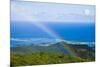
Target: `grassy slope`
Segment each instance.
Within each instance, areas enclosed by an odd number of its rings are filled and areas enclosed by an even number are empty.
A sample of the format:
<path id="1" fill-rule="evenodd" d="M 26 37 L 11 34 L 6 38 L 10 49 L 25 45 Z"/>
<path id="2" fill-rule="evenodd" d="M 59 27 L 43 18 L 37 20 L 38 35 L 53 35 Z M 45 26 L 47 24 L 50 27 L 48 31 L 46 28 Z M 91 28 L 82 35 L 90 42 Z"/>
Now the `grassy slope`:
<path id="1" fill-rule="evenodd" d="M 83 59 L 79 57 L 75 57 L 70 55 L 67 55 L 62 53 L 58 53 L 44 52 L 36 52 L 38 53 L 34 53 L 27 55 L 23 55 L 12 53 L 11 56 L 11 66 L 21 66 L 30 65 L 34 65 L 47 64 L 52 64 L 65 63 L 69 63 L 82 62 L 91 61 L 88 59 Z"/>
<path id="2" fill-rule="evenodd" d="M 39 48 L 34 47 L 40 51 L 38 53 L 37 51 L 35 52 L 32 50 L 31 49 L 31 53 L 27 54 L 25 54 L 17 53 L 19 52 L 21 51 L 27 53 L 24 51 L 29 51 L 26 49 L 30 49 L 29 45 L 28 48 L 26 45 L 24 48 L 20 47 L 16 48 L 16 50 L 14 51 L 13 49 L 11 52 L 11 66 L 18 66 L 31 65 L 35 65 L 48 64 L 52 64 L 65 63 L 69 63 L 80 62 L 84 62 L 95 61 L 95 51 L 94 51 L 89 47 L 85 45 L 75 45 L 67 44 L 63 42 L 61 44 L 57 43 L 55 47 L 51 46 L 53 47 L 49 47 L 49 49 L 45 47 L 46 48 L 37 47 Z M 63 43 L 64 48 L 72 51 L 76 56 L 75 56 L 72 54 L 66 54 L 62 52 L 61 53 L 62 49 L 60 52 L 56 52 L 58 51 L 58 49 L 57 47 L 58 47 Z M 57 50 L 57 51 L 52 50 L 55 49 Z M 32 47 L 30 48 L 32 49 Z M 16 51 L 17 51 L 19 51 L 17 52 Z"/>

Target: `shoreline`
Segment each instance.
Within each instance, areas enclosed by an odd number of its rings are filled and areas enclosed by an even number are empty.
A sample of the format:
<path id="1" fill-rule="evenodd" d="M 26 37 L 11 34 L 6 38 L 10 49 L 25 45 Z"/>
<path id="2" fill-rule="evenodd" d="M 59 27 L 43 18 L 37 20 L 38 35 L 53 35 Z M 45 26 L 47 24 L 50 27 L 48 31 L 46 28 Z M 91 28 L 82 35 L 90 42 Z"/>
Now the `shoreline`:
<path id="1" fill-rule="evenodd" d="M 11 38 L 11 40 L 9 40 L 13 43 L 12 44 L 15 42 L 19 42 L 20 45 L 20 41 L 21 42 L 25 43 L 23 42 L 28 43 L 39 44 L 44 43 L 47 44 L 45 43 L 49 44 L 48 43 L 51 44 L 57 43 L 60 42 L 65 42 L 69 44 L 76 45 L 82 45 L 95 46 L 95 42 L 84 42 L 72 41 L 60 39 L 56 39 L 42 38 Z"/>

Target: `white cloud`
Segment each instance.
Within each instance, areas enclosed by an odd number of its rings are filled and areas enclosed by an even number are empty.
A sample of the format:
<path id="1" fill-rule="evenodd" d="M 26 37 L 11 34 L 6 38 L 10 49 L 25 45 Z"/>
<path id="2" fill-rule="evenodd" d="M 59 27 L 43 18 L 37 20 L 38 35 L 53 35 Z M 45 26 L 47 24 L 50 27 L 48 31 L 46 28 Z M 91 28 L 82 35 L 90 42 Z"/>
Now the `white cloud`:
<path id="1" fill-rule="evenodd" d="M 44 3 L 28 2 L 11 2 L 11 21 L 24 21 L 39 22 L 93 22 L 95 21 L 94 16 L 95 18 L 95 7 L 93 6 L 77 5 L 65 4 L 67 5 L 63 4 L 54 4 Z"/>

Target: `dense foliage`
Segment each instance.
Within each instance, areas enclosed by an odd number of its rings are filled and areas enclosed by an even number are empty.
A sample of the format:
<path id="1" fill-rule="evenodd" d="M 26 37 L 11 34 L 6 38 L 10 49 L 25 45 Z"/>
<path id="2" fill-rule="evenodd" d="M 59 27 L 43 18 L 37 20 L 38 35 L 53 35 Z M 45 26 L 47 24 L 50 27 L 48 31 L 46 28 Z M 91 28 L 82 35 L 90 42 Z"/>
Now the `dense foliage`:
<path id="1" fill-rule="evenodd" d="M 21 66 L 34 65 L 38 65 L 49 64 L 53 64 L 68 63 L 83 62 L 95 61 L 95 47 L 91 47 L 87 45 L 83 44 L 85 45 L 75 44 L 76 45 L 71 44 L 68 44 L 65 42 L 61 42 L 53 44 L 52 44 L 49 46 L 37 46 L 33 44 L 32 45 L 20 46 L 12 47 L 11 50 L 11 66 Z"/>
<path id="2" fill-rule="evenodd" d="M 92 61 L 88 59 L 79 58 L 81 57 L 76 57 L 69 55 L 68 55 L 61 53 L 55 53 L 51 52 L 53 53 L 49 52 L 35 52 L 37 53 L 27 54 L 29 55 L 25 54 L 19 54 L 11 53 L 11 66 L 20 66 L 33 65 L 47 64 L 51 64 L 64 63 L 70 63 L 79 62 L 83 62 L 86 61 L 84 62 L 88 61 Z"/>

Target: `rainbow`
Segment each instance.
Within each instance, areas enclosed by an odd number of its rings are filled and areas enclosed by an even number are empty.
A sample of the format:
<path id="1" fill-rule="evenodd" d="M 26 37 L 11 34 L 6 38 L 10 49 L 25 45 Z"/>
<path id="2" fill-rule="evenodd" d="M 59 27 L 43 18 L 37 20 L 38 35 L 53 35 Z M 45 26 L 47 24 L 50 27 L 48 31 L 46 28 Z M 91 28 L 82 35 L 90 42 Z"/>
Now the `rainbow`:
<path id="1" fill-rule="evenodd" d="M 36 21 L 40 20 L 34 17 L 33 18 L 29 16 L 31 15 L 29 13 L 25 13 L 24 11 L 20 13 L 23 13 L 20 15 L 22 15 L 26 18 L 31 21 L 27 22 L 33 24 L 36 26 L 40 28 L 45 31 L 45 32 L 51 36 L 56 39 L 61 39 L 61 37 L 56 34 L 55 33 L 55 32 L 51 30 L 51 29 L 44 25 L 40 22 L 34 22 L 33 19 L 37 20 Z M 67 45 L 66 45 L 63 43 L 61 43 L 69 52 L 71 55 L 76 57 L 77 56 L 75 52 L 72 50 L 74 49 L 72 49 Z M 18 12 L 17 13 L 21 11 L 18 11 L 22 9 L 20 9 L 16 11 Z M 27 14 L 27 16 L 25 16 L 23 15 Z"/>

